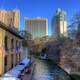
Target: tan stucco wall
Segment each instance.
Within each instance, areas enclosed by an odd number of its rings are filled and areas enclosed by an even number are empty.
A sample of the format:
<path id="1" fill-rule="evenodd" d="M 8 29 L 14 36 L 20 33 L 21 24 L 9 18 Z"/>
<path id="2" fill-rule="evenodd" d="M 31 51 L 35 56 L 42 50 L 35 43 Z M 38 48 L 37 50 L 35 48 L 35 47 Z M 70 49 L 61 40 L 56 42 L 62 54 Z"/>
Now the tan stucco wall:
<path id="1" fill-rule="evenodd" d="M 11 56 L 13 53 L 13 66 L 17 65 L 16 64 L 16 58 L 15 60 L 16 56 L 16 53 L 12 52 L 11 49 L 11 39 L 14 38 L 14 46 L 16 49 L 16 40 L 21 41 L 21 39 L 12 34 L 11 33 L 0 28 L 0 74 L 1 76 L 4 72 L 5 65 L 4 64 L 4 57 L 7 56 L 7 64 L 6 71 L 10 70 L 11 68 L 11 63 L 12 65 L 11 60 L 12 60 Z M 5 50 L 5 46 L 4 39 L 6 35 L 8 38 L 8 49 L 10 49 L 6 52 Z M 19 58 L 19 54 L 17 54 L 17 59 L 18 63 L 17 61 L 18 64 L 20 62 Z M 1 49 L 3 49 L 4 47 L 4 50 Z M 22 54 L 21 55 L 22 57 Z"/>
<path id="2" fill-rule="evenodd" d="M 4 64 L 4 52 L 3 48 L 4 42 L 3 37 L 4 39 L 5 31 L 4 30 L 0 28 L 0 75 L 3 74 L 4 70 L 3 68 L 4 66 L 3 62 Z"/>

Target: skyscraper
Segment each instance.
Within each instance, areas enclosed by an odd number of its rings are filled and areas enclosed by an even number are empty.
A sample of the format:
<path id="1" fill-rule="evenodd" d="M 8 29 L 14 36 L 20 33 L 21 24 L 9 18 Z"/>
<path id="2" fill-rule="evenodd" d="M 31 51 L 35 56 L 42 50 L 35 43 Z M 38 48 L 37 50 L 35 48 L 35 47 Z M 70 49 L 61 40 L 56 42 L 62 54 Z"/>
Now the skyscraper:
<path id="1" fill-rule="evenodd" d="M 52 22 L 52 35 L 53 35 L 57 38 L 64 36 L 67 36 L 67 25 L 66 16 L 66 12 L 65 12 L 60 9 L 58 9 L 53 17 Z"/>
<path id="2" fill-rule="evenodd" d="M 4 23 L 5 24 L 10 27 L 14 27 L 19 30 L 20 28 L 20 14 L 19 10 L 0 10 L 0 21 Z"/>
<path id="3" fill-rule="evenodd" d="M 48 19 L 46 18 L 35 18 L 31 19 L 25 18 L 25 30 L 26 30 L 31 34 L 33 39 L 38 38 L 45 36 L 49 35 L 48 34 Z"/>

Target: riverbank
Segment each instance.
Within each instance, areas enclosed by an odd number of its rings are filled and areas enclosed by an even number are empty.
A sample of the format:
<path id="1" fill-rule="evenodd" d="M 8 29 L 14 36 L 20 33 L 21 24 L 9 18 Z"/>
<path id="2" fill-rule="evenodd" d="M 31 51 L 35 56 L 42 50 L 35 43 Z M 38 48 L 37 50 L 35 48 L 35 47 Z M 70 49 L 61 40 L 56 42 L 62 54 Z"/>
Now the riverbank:
<path id="1" fill-rule="evenodd" d="M 80 73 L 79 72 L 75 72 L 70 74 L 68 73 L 63 69 L 59 66 L 52 60 L 48 60 L 58 66 L 64 73 L 66 73 L 66 76 L 67 74 L 70 78 L 70 80 L 80 80 Z"/>

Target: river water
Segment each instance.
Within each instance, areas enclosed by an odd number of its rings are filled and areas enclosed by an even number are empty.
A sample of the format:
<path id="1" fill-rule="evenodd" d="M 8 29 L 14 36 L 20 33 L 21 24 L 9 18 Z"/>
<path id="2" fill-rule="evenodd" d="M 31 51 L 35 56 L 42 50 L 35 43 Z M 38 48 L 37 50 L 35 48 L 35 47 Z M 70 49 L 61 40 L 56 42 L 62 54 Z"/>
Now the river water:
<path id="1" fill-rule="evenodd" d="M 62 70 L 55 64 L 51 61 L 42 60 L 36 59 L 36 64 L 33 75 L 32 80 L 70 80 L 70 77 Z"/>

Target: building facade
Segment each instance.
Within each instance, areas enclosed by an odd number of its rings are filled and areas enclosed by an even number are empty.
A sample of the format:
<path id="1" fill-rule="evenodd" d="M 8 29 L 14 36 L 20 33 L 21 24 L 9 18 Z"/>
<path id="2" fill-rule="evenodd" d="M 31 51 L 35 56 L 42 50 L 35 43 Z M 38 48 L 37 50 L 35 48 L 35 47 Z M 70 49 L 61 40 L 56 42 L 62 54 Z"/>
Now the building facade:
<path id="1" fill-rule="evenodd" d="M 25 18 L 25 30 L 26 30 L 32 35 L 32 39 L 39 38 L 45 36 L 49 35 L 48 34 L 48 19 L 46 18 L 35 18 L 31 19 Z"/>
<path id="2" fill-rule="evenodd" d="M 22 46 L 22 38 L 23 40 L 22 36 L 19 35 L 17 31 L 16 33 L 16 30 L 14 30 L 5 25 L 4 23 L 0 22 L 0 76 L 4 74 L 5 73 L 18 64 L 19 64 L 19 62 L 23 59 Z"/>
<path id="3" fill-rule="evenodd" d="M 4 23 L 8 26 L 16 28 L 18 30 L 20 30 L 20 14 L 19 10 L 0 10 L 0 21 Z"/>
<path id="4" fill-rule="evenodd" d="M 56 37 L 56 38 L 64 36 L 67 36 L 67 25 L 66 16 L 66 12 L 65 12 L 60 9 L 58 9 L 53 17 L 52 22 L 52 35 Z"/>

